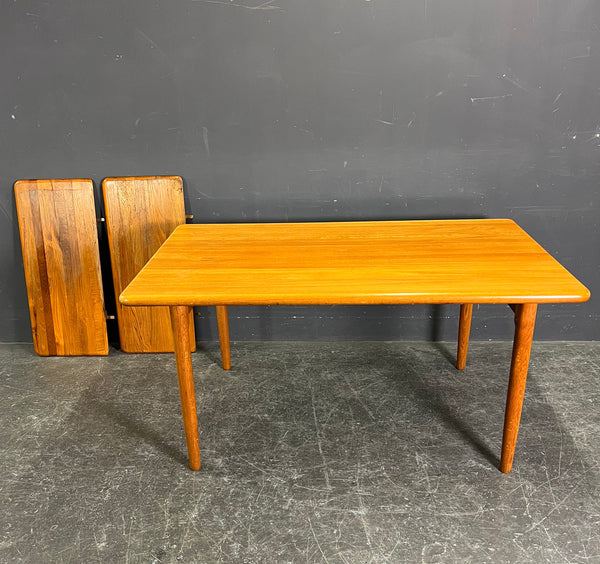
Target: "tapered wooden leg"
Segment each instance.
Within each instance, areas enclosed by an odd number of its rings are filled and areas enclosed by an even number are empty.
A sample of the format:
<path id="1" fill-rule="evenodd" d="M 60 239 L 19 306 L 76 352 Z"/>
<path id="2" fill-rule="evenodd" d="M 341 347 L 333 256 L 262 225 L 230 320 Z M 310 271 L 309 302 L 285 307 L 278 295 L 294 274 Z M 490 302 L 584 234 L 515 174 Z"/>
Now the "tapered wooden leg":
<path id="1" fill-rule="evenodd" d="M 227 306 L 216 306 L 219 335 L 223 369 L 229 370 L 231 366 L 230 355 L 230 342 Z"/>
<path id="2" fill-rule="evenodd" d="M 458 370 L 463 370 L 466 365 L 467 354 L 469 341 L 473 304 L 461 304 L 460 309 L 459 331 L 458 340 L 457 361 L 456 366 Z"/>
<path id="3" fill-rule="evenodd" d="M 192 308 L 188 306 L 172 306 L 170 309 L 175 347 L 175 355 L 184 426 L 189 459 L 189 465 L 192 470 L 200 470 L 200 456 L 197 416 L 190 345 L 189 325 L 189 318 Z"/>
<path id="4" fill-rule="evenodd" d="M 528 369 L 537 308 L 537 304 L 518 304 L 515 308 L 515 332 L 506 405 L 501 457 L 500 468 L 503 473 L 507 473 L 511 471 L 517 438 Z"/>

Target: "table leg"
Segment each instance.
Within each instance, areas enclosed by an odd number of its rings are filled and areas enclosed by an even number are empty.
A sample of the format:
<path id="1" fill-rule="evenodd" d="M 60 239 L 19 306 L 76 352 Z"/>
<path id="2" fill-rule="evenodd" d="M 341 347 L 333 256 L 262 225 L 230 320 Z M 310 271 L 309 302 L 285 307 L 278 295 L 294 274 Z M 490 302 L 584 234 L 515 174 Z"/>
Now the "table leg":
<path id="1" fill-rule="evenodd" d="M 200 470 L 200 455 L 197 416 L 190 345 L 189 324 L 189 318 L 192 308 L 188 306 L 171 306 L 170 311 L 175 347 L 175 355 L 184 426 L 189 458 L 189 465 L 192 470 Z"/>
<path id="2" fill-rule="evenodd" d="M 227 306 L 216 306 L 218 327 L 223 368 L 225 370 L 229 370 L 231 366 L 230 355 L 230 343 L 229 330 Z"/>
<path id="3" fill-rule="evenodd" d="M 459 331 L 458 338 L 458 344 L 456 368 L 459 370 L 463 370 L 466 365 L 467 354 L 471 324 L 473 304 L 461 304 L 460 309 Z"/>
<path id="4" fill-rule="evenodd" d="M 500 468 L 503 473 L 507 473 L 511 471 L 517 438 L 520 420 L 529 362 L 531 346 L 536 318 L 537 304 L 517 304 L 515 308 L 515 332 L 506 405 Z"/>

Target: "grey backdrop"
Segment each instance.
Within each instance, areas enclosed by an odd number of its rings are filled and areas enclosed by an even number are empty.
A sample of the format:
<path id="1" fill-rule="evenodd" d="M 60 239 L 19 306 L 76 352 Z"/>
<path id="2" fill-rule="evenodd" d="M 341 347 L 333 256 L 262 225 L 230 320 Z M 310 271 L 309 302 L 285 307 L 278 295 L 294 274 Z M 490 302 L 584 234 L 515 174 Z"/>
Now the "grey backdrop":
<path id="1" fill-rule="evenodd" d="M 179 174 L 184 178 L 188 208 L 197 222 L 488 217 L 512 217 L 590 288 L 599 295 L 600 81 L 600 2 L 592 0 L 188 0 L 106 0 L 48 1 L 3 0 L 0 17 L 0 186 L 0 310 L 0 341 L 32 341 L 14 204 L 13 184 L 18 178 L 91 177 L 98 186 L 105 176 Z M 232 308 L 232 339 L 379 339 L 454 338 L 457 307 L 443 306 L 368 307 Z M 599 299 L 584 304 L 541 307 L 535 337 L 545 339 L 598 339 Z M 474 338 L 511 338 L 509 308 L 487 305 L 474 311 Z M 200 311 L 199 339 L 215 337 L 211 311 Z M 115 310 L 109 294 L 107 308 Z"/>

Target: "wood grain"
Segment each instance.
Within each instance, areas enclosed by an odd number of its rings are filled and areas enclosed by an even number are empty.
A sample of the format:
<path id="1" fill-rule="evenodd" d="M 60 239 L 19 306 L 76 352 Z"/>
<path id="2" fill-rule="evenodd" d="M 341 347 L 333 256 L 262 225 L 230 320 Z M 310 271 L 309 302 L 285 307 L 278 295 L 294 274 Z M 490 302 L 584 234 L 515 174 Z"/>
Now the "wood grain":
<path id="1" fill-rule="evenodd" d="M 468 348 L 472 314 L 473 304 L 461 304 L 460 308 L 459 327 L 457 355 L 457 361 L 456 366 L 458 370 L 463 370 L 466 366 Z"/>
<path id="2" fill-rule="evenodd" d="M 515 331 L 507 396 L 502 444 L 500 468 L 503 473 L 509 473 L 512 468 L 523 402 L 536 317 L 537 304 L 516 304 L 515 311 Z"/>
<path id="3" fill-rule="evenodd" d="M 216 308 L 220 345 L 223 369 L 228 370 L 231 368 L 230 351 L 230 342 L 227 306 L 217 306 Z"/>
<path id="4" fill-rule="evenodd" d="M 98 243 L 96 216 L 92 181 L 88 179 L 49 179 L 45 180 L 20 180 L 15 183 L 15 194 L 35 353 L 43 356 L 108 355 L 108 345 Z"/>
<path id="5" fill-rule="evenodd" d="M 197 438 L 195 406 L 192 411 L 191 362 L 181 318 L 194 305 L 217 305 L 220 326 L 225 304 L 351 304 L 390 303 L 460 303 L 461 307 L 457 367 L 464 368 L 473 303 L 509 303 L 515 312 L 516 329 L 507 400 L 501 462 L 501 470 L 508 473 L 512 467 L 524 392 L 537 303 L 586 301 L 590 292 L 518 226 L 510 220 L 453 220 L 443 221 L 367 222 L 283 224 L 235 224 L 179 226 L 120 296 L 121 303 L 128 305 L 172 305 L 174 331 L 178 336 L 177 362 L 183 413 L 191 468 L 199 468 L 199 446 Z M 229 348 L 222 347 L 224 366 L 229 368 Z"/>
<path id="6" fill-rule="evenodd" d="M 185 215 L 182 180 L 179 176 L 106 178 L 102 183 L 108 236 L 115 293 L 117 297 L 158 249 L 176 227 L 185 223 Z M 127 353 L 174 352 L 170 313 L 167 307 L 158 307 L 123 308 L 117 298 L 117 316 L 121 349 Z M 190 312 L 189 329 L 190 345 L 194 351 L 195 343 L 193 316 Z M 170 281 L 163 279 L 163 285 L 168 285 Z"/>
<path id="7" fill-rule="evenodd" d="M 589 299 L 589 291 L 539 245 L 510 219 L 433 221 L 258 224 L 184 225 L 177 228 L 165 244 L 120 296 L 121 303 L 129 305 L 255 305 L 435 303 L 508 303 L 577 302 Z"/>
<path id="8" fill-rule="evenodd" d="M 185 306 L 175 306 L 170 308 L 170 313 L 175 344 L 175 354 L 183 420 L 189 459 L 189 465 L 192 470 L 199 470 L 201 465 L 197 419 L 197 412 L 194 387 L 193 372 L 190 350 L 189 319 L 193 308 Z"/>

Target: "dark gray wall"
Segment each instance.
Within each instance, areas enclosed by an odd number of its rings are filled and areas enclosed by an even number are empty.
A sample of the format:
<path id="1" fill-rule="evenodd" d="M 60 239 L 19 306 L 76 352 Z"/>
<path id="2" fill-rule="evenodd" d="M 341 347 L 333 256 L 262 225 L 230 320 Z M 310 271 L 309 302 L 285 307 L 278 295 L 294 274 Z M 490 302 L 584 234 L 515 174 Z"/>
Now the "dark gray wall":
<path id="1" fill-rule="evenodd" d="M 91 177 L 98 183 L 109 175 L 179 174 L 184 177 L 189 210 L 197 222 L 468 217 L 510 217 L 517 221 L 598 295 L 599 284 L 600 92 L 600 2 L 591 0 L 277 0 L 169 0 L 4 1 L 0 13 L 0 177 L 0 261 L 0 341 L 31 341 L 12 186 L 18 178 Z M 452 338 L 456 325 L 456 307 L 235 308 L 231 310 L 233 339 Z M 599 298 L 584 304 L 541 307 L 536 338 L 598 339 Z M 486 305 L 475 312 L 474 338 L 508 338 L 512 327 L 507 307 Z M 201 339 L 215 336 L 211 314 L 199 322 Z"/>

